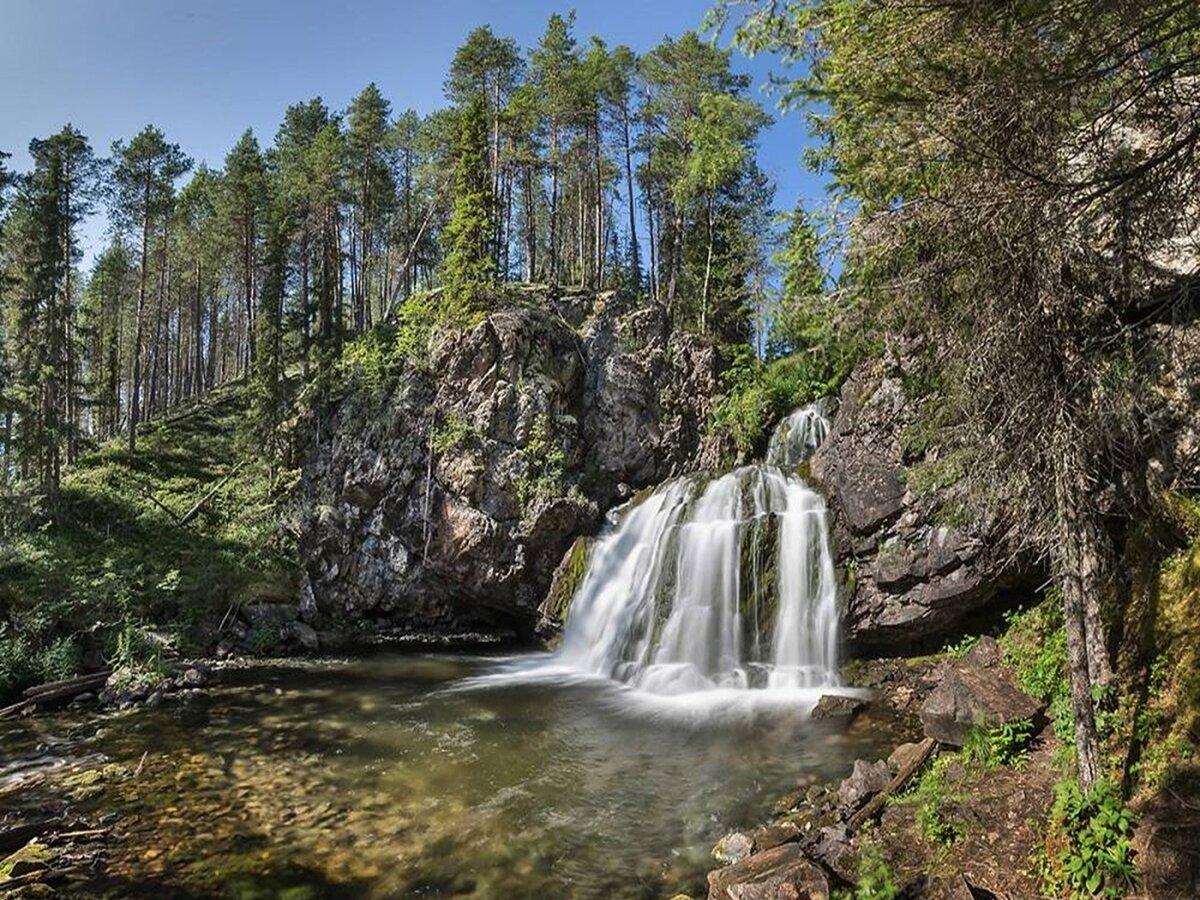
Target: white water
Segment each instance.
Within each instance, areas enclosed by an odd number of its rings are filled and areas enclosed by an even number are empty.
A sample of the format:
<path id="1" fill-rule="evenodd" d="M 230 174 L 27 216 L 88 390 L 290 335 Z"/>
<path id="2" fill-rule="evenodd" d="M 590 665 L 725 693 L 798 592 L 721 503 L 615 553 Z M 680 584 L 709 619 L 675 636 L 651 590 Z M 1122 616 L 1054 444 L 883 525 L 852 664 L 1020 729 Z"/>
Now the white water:
<path id="1" fill-rule="evenodd" d="M 607 678 L 651 696 L 728 698 L 731 692 L 797 691 L 837 686 L 838 621 L 836 584 L 824 503 L 792 470 L 818 447 L 829 428 L 821 407 L 813 406 L 794 412 L 772 436 L 767 463 L 747 466 L 710 481 L 693 476 L 668 481 L 642 502 L 626 510 L 594 547 L 582 582 L 572 602 L 559 650 L 544 664 L 546 673 L 577 673 Z"/>

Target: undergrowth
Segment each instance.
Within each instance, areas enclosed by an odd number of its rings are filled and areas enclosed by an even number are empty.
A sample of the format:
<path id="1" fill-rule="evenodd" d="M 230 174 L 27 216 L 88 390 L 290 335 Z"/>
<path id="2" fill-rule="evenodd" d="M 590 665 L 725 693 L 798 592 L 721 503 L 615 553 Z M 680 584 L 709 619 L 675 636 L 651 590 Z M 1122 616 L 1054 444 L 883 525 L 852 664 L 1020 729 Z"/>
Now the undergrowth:
<path id="1" fill-rule="evenodd" d="M 29 685 L 71 676 L 85 663 L 128 662 L 140 654 L 151 665 L 153 654 L 133 633 L 154 634 L 155 647 L 172 646 L 184 651 L 202 646 L 201 624 L 221 616 L 232 602 L 291 598 L 292 562 L 276 524 L 268 467 L 239 448 L 237 434 L 247 415 L 244 390 L 229 387 L 169 419 L 144 425 L 136 454 L 130 455 L 122 441 L 106 444 L 88 453 L 63 476 L 59 522 L 20 533 L 0 544 L 0 701 Z M 241 460 L 237 474 L 184 526 L 178 520 Z"/>

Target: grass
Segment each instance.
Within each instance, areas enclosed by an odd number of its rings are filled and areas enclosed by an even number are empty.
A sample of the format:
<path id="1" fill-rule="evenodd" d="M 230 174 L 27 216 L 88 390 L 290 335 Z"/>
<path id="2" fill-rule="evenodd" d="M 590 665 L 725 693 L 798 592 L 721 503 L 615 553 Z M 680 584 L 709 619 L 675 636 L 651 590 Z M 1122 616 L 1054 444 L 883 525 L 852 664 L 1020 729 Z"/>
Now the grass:
<path id="1" fill-rule="evenodd" d="M 192 409 L 144 427 L 136 454 L 130 455 L 123 441 L 106 444 L 89 453 L 63 477 L 60 522 L 24 532 L 0 545 L 0 698 L 9 697 L 27 685 L 75 674 L 88 656 L 113 659 L 119 649 L 138 645 L 130 630 L 153 631 L 185 652 L 205 649 L 205 625 L 220 617 L 232 602 L 292 598 L 294 565 L 279 536 L 267 467 L 239 445 L 238 435 L 248 412 L 242 388 L 220 390 Z M 177 520 L 241 460 L 241 468 L 188 525 L 180 526 Z"/>

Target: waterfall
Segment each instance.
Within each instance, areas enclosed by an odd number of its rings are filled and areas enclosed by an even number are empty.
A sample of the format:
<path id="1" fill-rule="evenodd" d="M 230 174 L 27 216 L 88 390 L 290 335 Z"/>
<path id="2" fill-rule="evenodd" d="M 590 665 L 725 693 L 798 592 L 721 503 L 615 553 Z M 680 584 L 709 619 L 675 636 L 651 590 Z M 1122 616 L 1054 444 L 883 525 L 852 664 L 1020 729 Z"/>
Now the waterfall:
<path id="1" fill-rule="evenodd" d="M 677 695 L 719 689 L 799 689 L 837 686 L 838 622 L 836 584 L 824 501 L 795 474 L 795 467 L 812 455 L 829 429 L 822 404 L 795 411 L 775 431 L 765 463 L 747 466 L 711 480 L 692 475 L 667 481 L 641 502 L 620 511 L 593 549 L 583 579 L 571 604 L 561 644 L 554 657 L 554 666 L 604 676 L 654 695 Z"/>

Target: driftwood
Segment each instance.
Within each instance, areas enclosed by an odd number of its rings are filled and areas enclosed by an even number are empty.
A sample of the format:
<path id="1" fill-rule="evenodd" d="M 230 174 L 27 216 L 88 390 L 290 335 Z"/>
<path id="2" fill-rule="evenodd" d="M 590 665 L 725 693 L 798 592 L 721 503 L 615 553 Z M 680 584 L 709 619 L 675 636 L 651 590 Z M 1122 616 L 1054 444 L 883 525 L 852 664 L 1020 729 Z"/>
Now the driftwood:
<path id="1" fill-rule="evenodd" d="M 921 767 L 933 752 L 937 743 L 934 738 L 927 737 L 918 746 L 918 750 L 907 764 L 901 768 L 888 784 L 865 805 L 850 818 L 848 828 L 852 832 L 879 813 L 889 796 L 902 789 L 905 785 Z"/>
<path id="2" fill-rule="evenodd" d="M 0 709 L 0 719 L 9 716 L 27 707 L 41 703 L 71 698 L 94 688 L 102 686 L 108 679 L 111 671 L 105 670 L 62 682 L 49 683 L 28 689 L 24 698 L 16 703 Z"/>
<path id="3" fill-rule="evenodd" d="M 79 685 L 91 686 L 94 681 L 102 678 L 106 679 L 111 673 L 111 669 L 105 669 L 68 679 L 45 683 L 27 688 L 22 695 L 27 698 Z"/>

